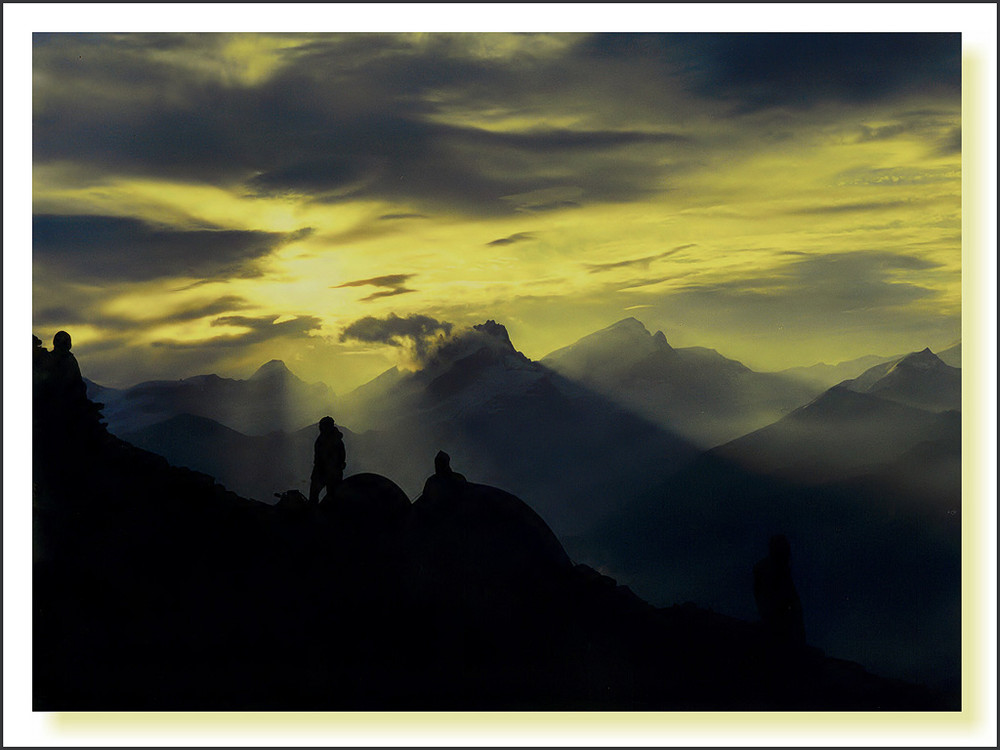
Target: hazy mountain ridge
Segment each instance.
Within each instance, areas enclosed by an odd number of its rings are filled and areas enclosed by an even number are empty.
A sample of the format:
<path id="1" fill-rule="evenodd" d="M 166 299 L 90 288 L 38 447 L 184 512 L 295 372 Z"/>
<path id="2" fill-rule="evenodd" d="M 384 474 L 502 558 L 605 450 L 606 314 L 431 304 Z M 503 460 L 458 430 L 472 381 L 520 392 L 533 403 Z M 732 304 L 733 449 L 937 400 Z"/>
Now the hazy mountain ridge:
<path id="1" fill-rule="evenodd" d="M 902 355 L 883 356 L 877 355 L 866 355 L 861 357 L 835 364 L 819 363 L 813 365 L 788 368 L 778 371 L 777 374 L 788 376 L 811 384 L 822 389 L 829 388 L 846 380 L 853 379 L 872 368 L 885 363 L 898 360 Z"/>
<path id="2" fill-rule="evenodd" d="M 208 418 L 247 435 L 262 435 L 275 430 L 295 430 L 318 420 L 317 412 L 325 413 L 334 409 L 336 397 L 324 383 L 307 384 L 296 376 L 279 360 L 272 360 L 262 366 L 247 380 L 223 378 L 213 374 L 201 375 L 174 381 L 147 381 L 125 389 L 108 389 L 88 382 L 88 394 L 105 405 L 104 412 L 110 430 L 116 434 L 126 434 L 184 413 Z"/>
<path id="3" fill-rule="evenodd" d="M 278 431 L 259 436 L 248 436 L 208 418 L 189 414 L 180 414 L 158 423 L 120 435 L 123 439 L 136 446 L 168 458 L 173 465 L 185 467 L 208 474 L 218 479 L 228 488 L 242 496 L 271 504 L 275 502 L 273 495 L 277 491 L 296 489 L 307 493 L 312 459 L 312 445 L 318 432 L 315 426 L 290 433 Z M 347 434 L 346 440 L 350 441 L 354 435 Z"/>
<path id="4" fill-rule="evenodd" d="M 755 372 L 738 361 L 727 358 L 710 349 L 699 347 L 673 349 L 661 331 L 652 334 L 636 318 L 628 318 L 543 357 L 541 363 L 596 390 L 651 420 L 707 448 L 768 424 L 815 396 L 817 389 L 780 374 Z"/>
<path id="5" fill-rule="evenodd" d="M 951 706 L 949 697 L 869 674 L 859 665 L 826 657 L 814 649 L 776 649 L 757 626 L 689 606 L 656 610 L 608 577 L 571 560 L 542 520 L 518 498 L 492 487 L 438 477 L 413 505 L 391 480 L 372 474 L 352 474 L 319 507 L 299 507 L 290 499 L 272 508 L 237 497 L 203 475 L 181 470 L 74 417 L 94 411 L 58 405 L 66 425 L 35 421 L 34 710 L 488 710 L 927 709 Z M 175 419 L 182 425 L 226 430 L 190 417 Z"/>
<path id="6" fill-rule="evenodd" d="M 932 411 L 961 410 L 962 377 L 961 370 L 946 364 L 926 347 L 921 352 L 913 352 L 896 360 L 873 367 L 855 379 L 844 383 L 844 387 L 862 393 L 868 393 L 884 399 Z"/>
<path id="7" fill-rule="evenodd" d="M 425 367 L 414 372 L 386 375 L 386 387 L 361 389 L 343 398 L 345 422 L 376 424 L 378 429 L 362 432 L 358 446 L 371 457 L 381 453 L 383 466 L 390 465 L 405 488 L 419 482 L 438 447 L 451 453 L 459 469 L 492 484 L 508 487 L 534 507 L 560 533 L 579 531 L 607 517 L 632 493 L 672 473 L 697 456 L 697 449 L 686 441 L 642 419 L 587 388 L 573 382 L 517 351 L 503 326 L 489 320 L 438 350 Z"/>
<path id="8" fill-rule="evenodd" d="M 952 369 L 925 350 L 874 367 L 862 382 L 866 392 L 852 391 L 850 382 L 835 386 L 776 422 L 709 451 L 690 466 L 623 510 L 616 525 L 567 541 L 571 552 L 606 570 L 655 603 L 673 602 L 698 590 L 714 592 L 715 598 L 700 601 L 729 614 L 748 617 L 751 604 L 739 576 L 756 554 L 755 541 L 780 528 L 792 541 L 797 570 L 817 589 L 802 591 L 807 613 L 807 629 L 821 646 L 879 664 L 880 669 L 957 688 L 959 682 L 961 534 L 961 414 L 956 411 L 935 412 L 882 397 L 897 394 L 895 373 L 904 372 L 906 393 L 931 394 L 939 383 L 951 384 Z"/>
<path id="9" fill-rule="evenodd" d="M 830 478 L 853 476 L 869 467 L 896 460 L 916 444 L 945 437 L 960 439 L 961 416 L 953 412 L 938 414 L 866 393 L 858 393 L 844 386 L 836 386 L 775 423 L 716 448 L 712 452 L 755 471 L 817 482 Z"/>

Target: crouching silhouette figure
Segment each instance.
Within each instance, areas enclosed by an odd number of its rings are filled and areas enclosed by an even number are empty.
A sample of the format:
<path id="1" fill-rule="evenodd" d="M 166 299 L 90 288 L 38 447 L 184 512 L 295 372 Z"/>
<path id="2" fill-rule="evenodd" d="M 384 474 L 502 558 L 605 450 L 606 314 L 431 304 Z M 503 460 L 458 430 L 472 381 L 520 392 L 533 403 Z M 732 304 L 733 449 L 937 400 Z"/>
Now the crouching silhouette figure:
<path id="1" fill-rule="evenodd" d="M 311 477 L 309 500 L 310 504 L 318 504 L 320 492 L 325 488 L 326 492 L 325 498 L 331 497 L 335 488 L 343 479 L 343 474 L 346 467 L 346 451 L 342 434 L 331 417 L 327 416 L 319 421 L 319 434 L 314 445 L 314 464 Z"/>
<path id="2" fill-rule="evenodd" d="M 466 482 L 466 478 L 463 475 L 452 470 L 450 464 L 450 455 L 443 451 L 439 451 L 435 457 L 435 476 L 445 480 Z"/>
<path id="3" fill-rule="evenodd" d="M 436 512 L 448 509 L 456 500 L 462 486 L 467 483 L 465 476 L 453 470 L 450 465 L 450 457 L 445 451 L 439 451 L 434 458 L 435 473 L 426 480 L 422 493 L 417 502 L 422 511 Z"/>
<path id="4" fill-rule="evenodd" d="M 805 636 L 801 603 L 792 579 L 790 567 L 790 544 L 784 535 L 774 535 L 769 542 L 769 554 L 755 565 L 753 571 L 754 580 L 753 587 L 757 608 L 764 626 L 775 645 L 790 646 L 801 646 L 805 644 Z"/>

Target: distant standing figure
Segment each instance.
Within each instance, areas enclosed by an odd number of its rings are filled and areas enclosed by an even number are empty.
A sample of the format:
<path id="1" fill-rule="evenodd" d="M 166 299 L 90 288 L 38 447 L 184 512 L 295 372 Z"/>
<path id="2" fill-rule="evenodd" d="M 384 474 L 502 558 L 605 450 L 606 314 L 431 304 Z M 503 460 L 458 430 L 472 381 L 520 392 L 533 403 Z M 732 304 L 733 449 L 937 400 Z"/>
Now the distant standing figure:
<path id="1" fill-rule="evenodd" d="M 784 535 L 774 535 L 769 542 L 769 554 L 754 566 L 754 595 L 759 613 L 763 623 L 776 642 L 788 645 L 804 645 L 805 641 L 802 607 L 792 579 L 790 567 L 790 544 Z"/>
<path id="2" fill-rule="evenodd" d="M 319 429 L 320 433 L 314 444 L 314 464 L 311 477 L 309 503 L 318 504 L 321 490 L 326 487 L 326 498 L 332 494 L 334 488 L 343 480 L 343 473 L 346 466 L 346 451 L 342 434 L 331 417 L 327 416 L 319 421 Z"/>

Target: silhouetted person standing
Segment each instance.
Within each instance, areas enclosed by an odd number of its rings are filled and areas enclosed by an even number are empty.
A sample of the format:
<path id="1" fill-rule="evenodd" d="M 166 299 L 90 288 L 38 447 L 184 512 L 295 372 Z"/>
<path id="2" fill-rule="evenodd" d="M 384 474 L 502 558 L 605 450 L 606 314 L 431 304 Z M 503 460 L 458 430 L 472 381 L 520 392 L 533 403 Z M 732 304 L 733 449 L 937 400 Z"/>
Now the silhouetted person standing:
<path id="1" fill-rule="evenodd" d="M 319 421 L 320 434 L 314 445 L 314 464 L 311 478 L 309 502 L 316 505 L 319 501 L 319 496 L 322 489 L 326 488 L 326 497 L 330 496 L 335 488 L 343 479 L 343 473 L 346 466 L 346 452 L 342 434 L 331 417 L 327 416 Z"/>
<path id="2" fill-rule="evenodd" d="M 790 567 L 790 544 L 784 535 L 774 535 L 769 542 L 769 554 L 754 566 L 754 597 L 763 623 L 776 643 L 786 645 L 804 645 L 805 641 L 802 607 L 792 579 Z"/>

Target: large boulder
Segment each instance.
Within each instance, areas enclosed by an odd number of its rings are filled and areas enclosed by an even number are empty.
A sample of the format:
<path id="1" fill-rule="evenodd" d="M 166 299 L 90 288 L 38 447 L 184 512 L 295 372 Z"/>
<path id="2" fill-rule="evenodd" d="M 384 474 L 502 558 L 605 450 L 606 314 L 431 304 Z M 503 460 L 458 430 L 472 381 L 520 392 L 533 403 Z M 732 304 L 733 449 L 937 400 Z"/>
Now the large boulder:
<path id="1" fill-rule="evenodd" d="M 432 563 L 461 571 L 466 575 L 484 580 L 528 580 L 551 572 L 570 570 L 572 563 L 553 531 L 533 509 L 514 495 L 490 486 L 463 481 L 440 481 L 440 477 L 430 477 L 423 493 L 414 503 L 416 525 Z"/>
<path id="2" fill-rule="evenodd" d="M 391 480 L 381 475 L 372 473 L 359 473 L 346 478 L 336 486 L 331 496 L 324 499 L 318 508 L 333 517 L 355 525 L 375 530 L 397 528 L 405 521 L 411 510 L 411 503 L 405 492 Z"/>

